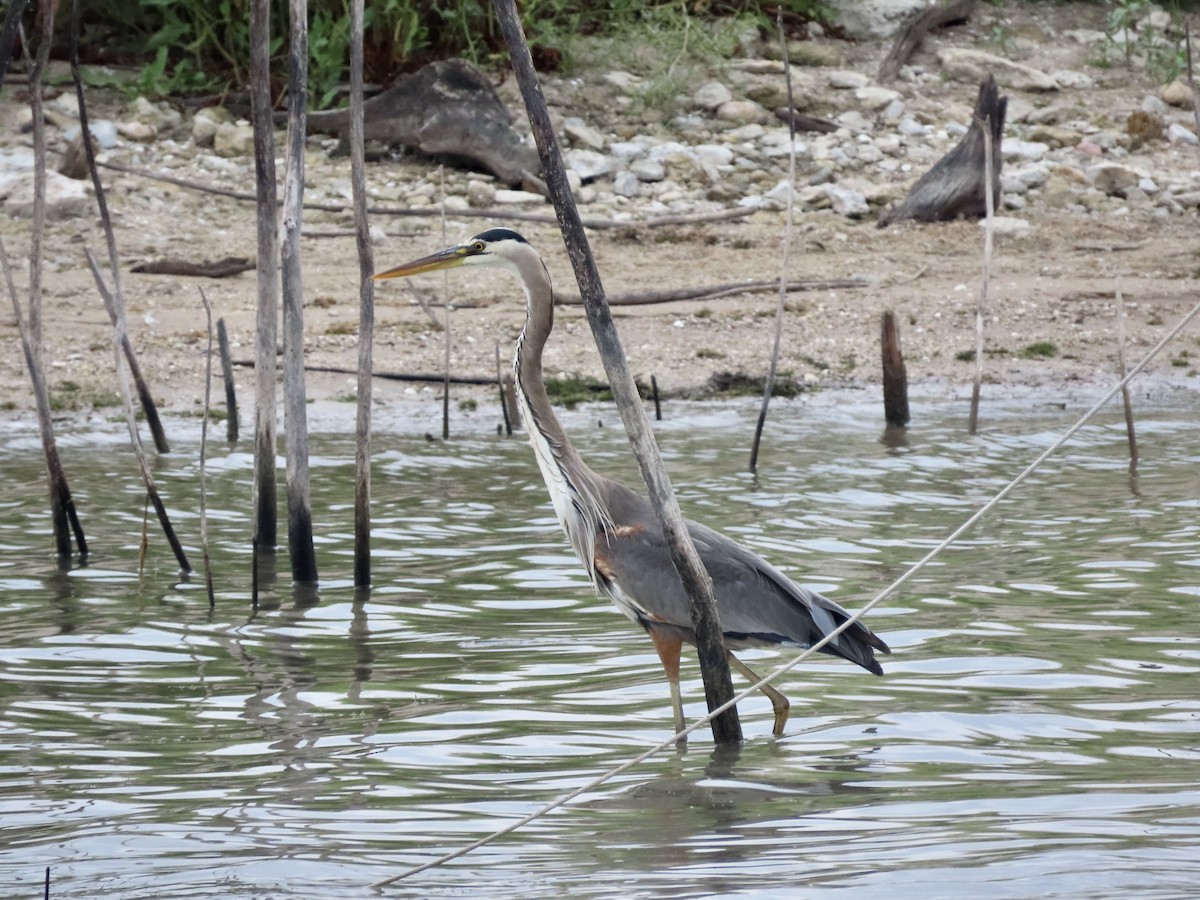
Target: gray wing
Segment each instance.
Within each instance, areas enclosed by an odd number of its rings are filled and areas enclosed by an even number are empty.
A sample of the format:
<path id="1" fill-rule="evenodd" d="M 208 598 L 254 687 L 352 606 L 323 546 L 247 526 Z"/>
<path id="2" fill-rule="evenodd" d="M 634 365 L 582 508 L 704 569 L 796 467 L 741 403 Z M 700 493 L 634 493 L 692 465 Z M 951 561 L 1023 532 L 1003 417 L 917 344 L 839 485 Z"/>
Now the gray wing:
<path id="1" fill-rule="evenodd" d="M 837 603 L 817 593 L 798 586 L 762 558 L 714 530 L 694 522 L 686 522 L 699 555 L 712 581 L 725 639 L 736 647 L 775 644 L 808 646 L 827 635 L 851 615 Z M 669 556 L 664 537 L 647 500 L 615 484 L 620 490 L 608 498 L 617 525 L 597 536 L 596 550 L 597 572 L 606 591 L 622 593 L 646 625 L 669 625 L 679 630 L 686 641 L 692 638 L 689 602 Z M 885 643 L 859 622 L 825 646 L 822 651 L 850 660 L 877 674 L 883 673 L 873 651 L 890 652 Z"/>

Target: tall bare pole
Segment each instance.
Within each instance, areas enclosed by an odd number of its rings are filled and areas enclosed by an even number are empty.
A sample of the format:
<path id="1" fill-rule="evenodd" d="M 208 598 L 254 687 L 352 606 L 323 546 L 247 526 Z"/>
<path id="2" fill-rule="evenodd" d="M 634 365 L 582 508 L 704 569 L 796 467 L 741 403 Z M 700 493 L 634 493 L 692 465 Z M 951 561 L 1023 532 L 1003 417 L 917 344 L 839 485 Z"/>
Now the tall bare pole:
<path id="1" fill-rule="evenodd" d="M 982 279 L 976 317 L 975 372 L 969 418 L 969 432 L 974 435 L 977 430 L 983 369 L 984 341 L 984 329 L 993 247 L 994 192 L 991 188 L 993 155 L 992 128 L 989 117 L 983 121 L 982 133 L 984 144 L 984 176 L 986 213 Z"/>
<path id="2" fill-rule="evenodd" d="M 283 308 L 283 377 L 289 548 L 294 582 L 305 584 L 316 583 L 318 575 L 313 542 L 308 459 L 307 406 L 304 363 L 303 303 L 300 242 L 302 226 L 305 159 L 307 88 L 307 0 L 289 0 L 290 26 L 288 116 L 288 150 L 286 161 L 281 249 L 281 277 Z"/>
<path id="3" fill-rule="evenodd" d="M 789 115 L 789 164 L 787 209 L 782 243 L 781 264 L 772 351 L 764 384 L 764 392 L 752 442 L 749 470 L 752 474 L 756 472 L 761 439 L 774 386 L 781 343 L 785 305 L 787 276 L 791 235 L 793 228 L 796 159 L 795 146 L 795 118 Z M 787 51 L 787 39 L 783 26 L 781 5 L 777 12 L 777 26 L 782 54 L 788 106 L 789 111 L 793 106 L 792 83 Z"/>
<path id="4" fill-rule="evenodd" d="M 665 537 L 675 567 L 689 598 L 699 661 L 710 712 L 732 700 L 734 694 L 711 582 L 690 538 L 626 360 L 566 176 L 553 127 L 513 0 L 495 0 L 493 5 L 525 103 L 542 162 L 544 176 L 584 301 L 592 331 L 624 424 Z M 715 743 L 741 742 L 742 733 L 736 707 L 732 706 L 710 723 Z"/>
<path id="5" fill-rule="evenodd" d="M 256 561 L 258 552 L 275 548 L 277 544 L 276 414 L 276 352 L 278 325 L 279 289 L 277 268 L 278 252 L 278 211 L 270 71 L 270 0 L 251 0 L 250 87 L 256 178 L 257 234 L 257 305 L 255 359 L 256 390 L 255 407 L 252 532 Z"/>
<path id="6" fill-rule="evenodd" d="M 354 584 L 361 589 L 371 584 L 370 546 L 371 518 L 370 504 L 371 494 L 371 419 L 374 313 L 374 262 L 369 230 L 365 181 L 365 146 L 363 124 L 363 30 L 364 0 L 352 0 L 350 13 L 351 29 L 350 60 L 350 147 L 354 220 L 360 272 L 355 476 L 355 529 Z"/>

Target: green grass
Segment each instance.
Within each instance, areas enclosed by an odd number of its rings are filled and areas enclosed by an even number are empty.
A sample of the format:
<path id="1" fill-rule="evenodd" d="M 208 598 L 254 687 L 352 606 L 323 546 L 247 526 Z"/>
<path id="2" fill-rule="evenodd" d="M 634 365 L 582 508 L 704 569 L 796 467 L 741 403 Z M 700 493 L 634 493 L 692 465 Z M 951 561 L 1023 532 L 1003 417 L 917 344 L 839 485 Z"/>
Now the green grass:
<path id="1" fill-rule="evenodd" d="M 1020 356 L 1027 359 L 1038 358 L 1051 358 L 1058 355 L 1058 351 L 1056 347 L 1052 342 L 1044 341 L 1040 341 L 1028 345 L 1021 350 Z"/>

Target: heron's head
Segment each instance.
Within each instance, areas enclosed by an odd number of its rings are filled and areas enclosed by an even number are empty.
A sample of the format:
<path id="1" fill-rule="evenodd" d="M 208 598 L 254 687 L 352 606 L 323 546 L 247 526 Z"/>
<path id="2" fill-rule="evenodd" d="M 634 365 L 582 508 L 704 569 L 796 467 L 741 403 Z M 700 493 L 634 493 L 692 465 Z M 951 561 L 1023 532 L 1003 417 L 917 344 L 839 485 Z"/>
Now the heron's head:
<path id="1" fill-rule="evenodd" d="M 403 277 L 466 265 L 498 265 L 516 269 L 521 258 L 532 252 L 529 244 L 518 232 L 504 228 L 493 228 L 476 235 L 468 240 L 435 253 L 377 273 L 373 276 L 376 280 Z"/>

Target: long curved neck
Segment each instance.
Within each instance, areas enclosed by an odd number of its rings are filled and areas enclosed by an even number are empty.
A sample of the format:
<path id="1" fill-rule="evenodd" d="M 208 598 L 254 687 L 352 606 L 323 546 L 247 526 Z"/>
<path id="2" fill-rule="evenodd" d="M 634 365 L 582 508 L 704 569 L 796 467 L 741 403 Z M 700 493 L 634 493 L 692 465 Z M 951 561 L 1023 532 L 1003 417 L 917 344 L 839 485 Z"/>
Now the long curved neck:
<path id="1" fill-rule="evenodd" d="M 539 258 L 532 254 L 515 266 L 526 290 L 527 320 L 517 342 L 514 369 L 518 400 L 536 459 L 558 519 L 573 547 L 595 583 L 594 546 L 597 533 L 611 525 L 611 517 L 602 499 L 605 480 L 591 471 L 572 445 L 551 407 L 542 375 L 542 353 L 553 326 L 553 294 L 548 274 Z"/>
<path id="2" fill-rule="evenodd" d="M 553 295 L 549 278 L 539 258 L 526 264 L 541 267 L 541 273 L 523 272 L 523 283 L 534 287 L 526 287 L 527 313 L 526 323 L 517 342 L 514 364 L 514 374 L 521 407 L 531 439 L 543 438 L 561 461 L 583 464 L 552 409 L 545 386 L 542 370 L 543 350 L 553 327 Z"/>

